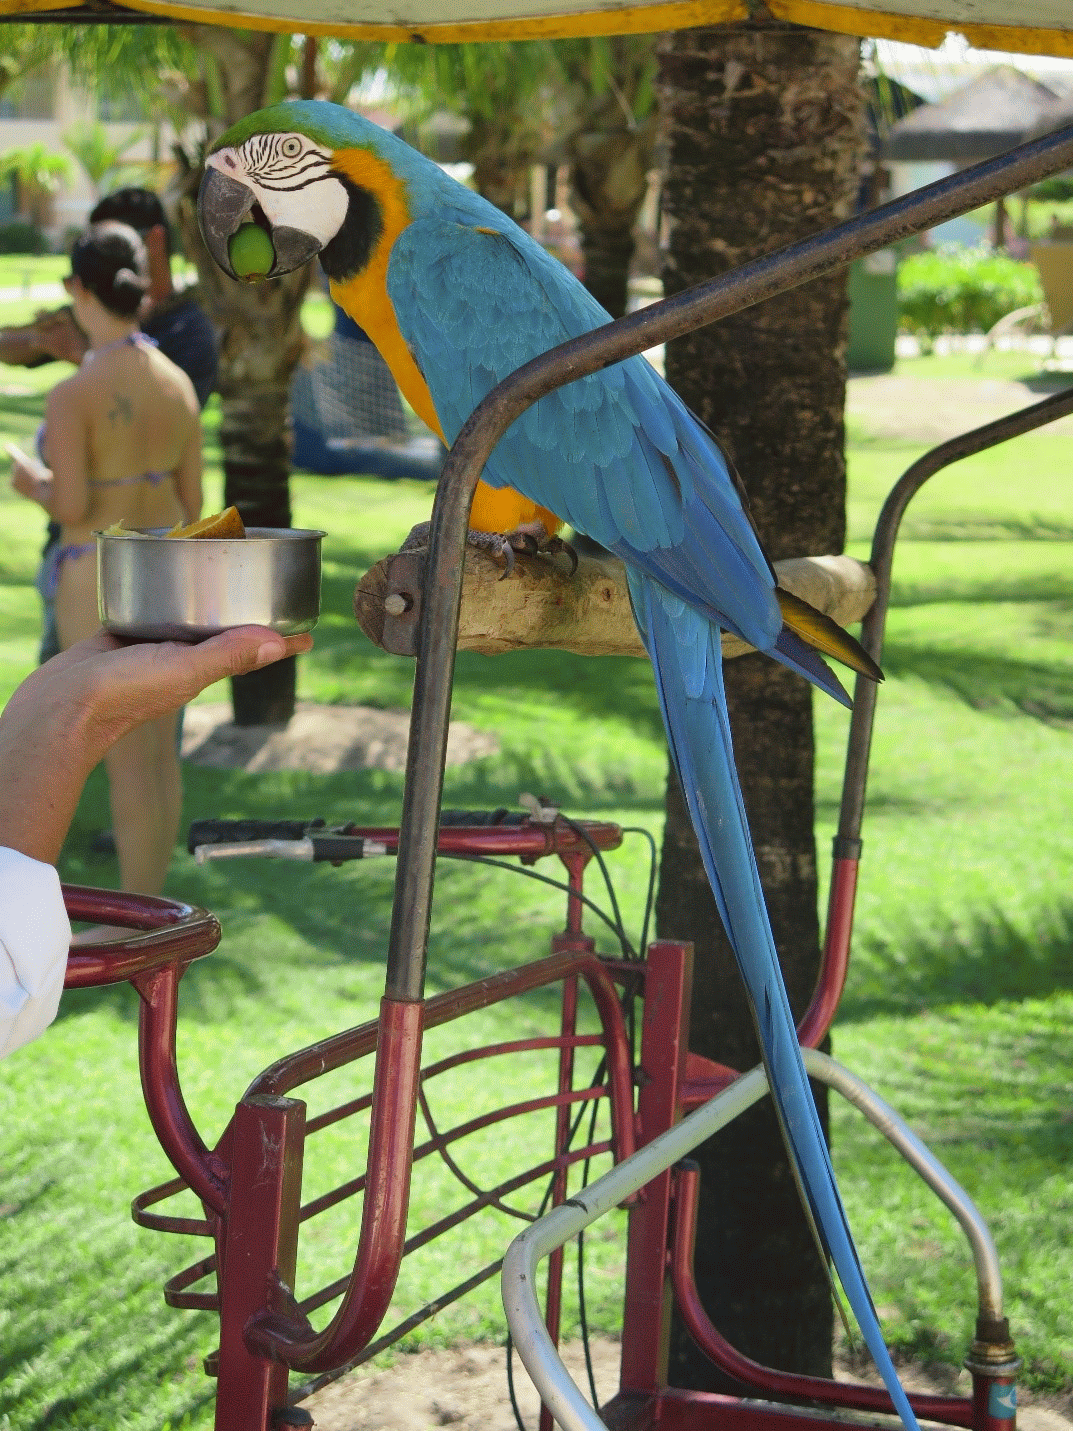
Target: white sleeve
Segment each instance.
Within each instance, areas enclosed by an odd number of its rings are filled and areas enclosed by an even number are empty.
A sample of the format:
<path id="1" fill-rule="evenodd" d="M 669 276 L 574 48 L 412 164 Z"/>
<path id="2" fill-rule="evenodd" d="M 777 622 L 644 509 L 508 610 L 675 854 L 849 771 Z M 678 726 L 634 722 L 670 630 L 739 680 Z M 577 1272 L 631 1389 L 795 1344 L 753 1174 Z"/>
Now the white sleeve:
<path id="1" fill-rule="evenodd" d="M 39 1036 L 55 1018 L 63 985 L 72 931 L 62 899 L 59 877 L 55 868 L 8 848 L 0 847 L 0 1058 Z"/>

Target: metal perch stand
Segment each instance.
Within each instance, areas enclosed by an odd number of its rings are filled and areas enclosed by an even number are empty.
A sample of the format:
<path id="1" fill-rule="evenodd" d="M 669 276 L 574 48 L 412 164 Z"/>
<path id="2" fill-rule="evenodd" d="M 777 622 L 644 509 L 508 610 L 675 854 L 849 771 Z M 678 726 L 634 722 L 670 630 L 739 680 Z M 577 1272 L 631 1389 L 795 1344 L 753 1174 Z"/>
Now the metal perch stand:
<path id="1" fill-rule="evenodd" d="M 651 944 L 644 961 L 599 959 L 581 925 L 583 872 L 589 857 L 621 840 L 617 827 L 525 820 L 520 828 L 448 828 L 440 813 L 469 509 L 483 464 L 510 422 L 550 390 L 837 268 L 876 249 L 1073 166 L 1073 126 L 985 163 L 562 346 L 524 366 L 493 391 L 468 420 L 446 462 L 434 506 L 427 556 L 413 570 L 421 596 L 413 705 L 384 995 L 377 1018 L 283 1057 L 253 1080 L 217 1146 L 207 1147 L 185 1107 L 175 1057 L 178 982 L 188 964 L 214 948 L 220 932 L 211 915 L 163 902 L 69 890 L 71 914 L 149 931 L 142 939 L 71 959 L 69 985 L 131 979 L 141 995 L 140 1051 L 145 1100 L 157 1135 L 181 1177 L 136 1198 L 135 1219 L 148 1227 L 212 1237 L 216 1252 L 173 1277 L 165 1292 L 171 1305 L 219 1311 L 222 1340 L 208 1367 L 218 1377 L 216 1423 L 220 1431 L 268 1431 L 271 1426 L 310 1424 L 294 1402 L 402 1334 L 414 1317 L 377 1340 L 404 1256 L 507 1192 L 508 1183 L 471 1195 L 470 1203 L 406 1239 L 411 1167 L 470 1130 L 436 1131 L 415 1148 L 417 1111 L 429 1122 L 423 1083 L 454 1061 L 422 1067 L 423 1031 L 539 988 L 562 985 L 563 1021 L 557 1037 L 510 1039 L 482 1049 L 482 1058 L 546 1046 L 557 1052 L 559 1088 L 537 1102 L 557 1111 L 555 1153 L 508 1180 L 511 1188 L 553 1175 L 553 1202 L 563 1202 L 572 1163 L 608 1151 L 647 1187 L 632 1210 L 623 1335 L 623 1376 L 614 1425 L 624 1429 L 640 1400 L 670 1408 L 668 1426 L 684 1426 L 685 1402 L 660 1385 L 656 1326 L 668 1269 L 685 1312 L 692 1305 L 690 1175 L 630 1162 L 631 1154 L 703 1103 L 719 1118 L 763 1091 L 763 1082 L 686 1053 L 690 950 L 672 942 Z M 528 860 L 554 854 L 568 868 L 567 921 L 548 958 L 424 999 L 424 988 L 435 861 L 455 847 L 474 855 L 498 850 Z M 822 1040 L 839 1000 L 848 956 L 875 690 L 863 683 L 854 714 L 820 983 L 798 1030 L 803 1045 Z M 945 463 L 1073 411 L 1073 389 L 935 449 L 908 471 L 883 509 L 872 559 L 880 595 L 863 632 L 866 647 L 879 656 L 894 540 L 906 502 Z M 920 1414 L 980 1431 L 1008 1431 L 1009 1421 L 989 1410 L 990 1387 L 1001 1386 L 1013 1352 L 1001 1315 L 1001 1287 L 984 1231 L 973 1233 L 980 1293 L 975 1360 L 993 1350 L 992 1364 L 974 1372 L 975 1405 L 963 1398 L 914 1398 Z M 294 1289 L 299 1223 L 360 1192 L 363 1200 L 358 1246 L 346 1275 L 300 1302 Z M 370 1114 L 366 1171 L 302 1205 L 302 1178 L 306 1137 L 358 1112 Z M 337 860 L 390 851 L 396 831 L 349 826 L 335 831 L 291 821 L 267 833 L 287 843 L 287 853 Z M 293 1091 L 325 1073 L 375 1056 L 372 1092 L 308 1119 Z M 948 1204 L 963 1200 L 910 1146 L 911 1136 L 836 1064 L 815 1067 L 885 1129 Z M 885 1393 L 812 1380 L 788 1394 L 866 1411 L 889 1408 Z M 608 1099 L 610 1134 L 573 1148 L 567 1135 L 570 1104 L 597 1096 Z M 634 1087 L 630 1044 L 616 987 L 645 990 L 640 1065 L 650 1075 Z M 574 1051 L 590 1044 L 603 1047 L 608 1072 L 592 1089 L 574 1087 Z M 205 1217 L 166 1216 L 154 1209 L 186 1184 L 201 1202 Z M 592 1036 L 576 1028 L 577 989 L 587 990 L 602 1030 Z M 697 1341 L 717 1359 L 735 1354 L 697 1312 Z M 474 1120 L 476 1126 L 513 1118 L 523 1106 L 512 1104 Z M 319 1331 L 308 1315 L 338 1298 L 337 1310 Z M 494 1263 L 449 1292 L 453 1298 L 498 1270 Z M 557 1332 L 560 1292 L 548 1290 L 548 1325 Z M 729 1431 L 753 1414 L 719 1405 Z M 317 1375 L 306 1388 L 288 1389 L 291 1371 Z M 752 1383 L 770 1391 L 779 1375 L 760 1368 Z M 191 1290 L 201 1278 L 214 1275 L 217 1292 Z M 239 836 L 263 847 L 265 831 Z"/>

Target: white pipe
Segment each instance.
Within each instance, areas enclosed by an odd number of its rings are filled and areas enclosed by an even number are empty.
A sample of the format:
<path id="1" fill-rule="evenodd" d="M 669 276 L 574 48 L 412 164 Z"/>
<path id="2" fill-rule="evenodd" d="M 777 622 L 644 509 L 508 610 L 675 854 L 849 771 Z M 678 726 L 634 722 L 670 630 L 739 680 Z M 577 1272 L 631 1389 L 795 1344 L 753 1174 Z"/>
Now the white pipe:
<path id="1" fill-rule="evenodd" d="M 504 1259 L 501 1281 L 503 1302 L 514 1345 L 542 1399 L 564 1431 L 606 1431 L 606 1427 L 572 1379 L 546 1329 L 535 1292 L 539 1262 L 626 1199 L 758 1101 L 769 1090 L 766 1072 L 758 1066 L 597 1180 L 530 1225 L 512 1241 Z M 953 1212 L 971 1244 L 976 1268 L 981 1311 L 993 1317 L 1002 1317 L 1001 1277 L 994 1243 L 984 1221 L 967 1194 L 905 1123 L 875 1092 L 836 1061 L 816 1050 L 804 1048 L 802 1054 L 808 1073 L 841 1093 L 875 1125 Z"/>

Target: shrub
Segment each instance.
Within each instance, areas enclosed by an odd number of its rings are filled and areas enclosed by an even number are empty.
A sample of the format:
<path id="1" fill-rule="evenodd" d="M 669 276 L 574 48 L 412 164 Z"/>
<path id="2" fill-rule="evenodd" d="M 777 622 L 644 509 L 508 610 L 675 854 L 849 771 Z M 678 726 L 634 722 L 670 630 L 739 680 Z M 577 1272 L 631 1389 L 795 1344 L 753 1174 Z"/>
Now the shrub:
<path id="1" fill-rule="evenodd" d="M 47 251 L 47 244 L 45 236 L 37 226 L 27 221 L 16 220 L 0 225 L 0 254 L 40 254 Z"/>
<path id="2" fill-rule="evenodd" d="M 1044 301 L 1042 288 L 1036 267 L 983 247 L 950 246 L 936 251 L 917 253 L 901 262 L 898 272 L 899 325 L 902 331 L 930 337 L 943 333 L 985 332 L 1010 311 Z"/>
<path id="3" fill-rule="evenodd" d="M 1062 202 L 1073 199 L 1073 178 L 1065 176 L 1053 176 L 1032 186 L 1028 192 L 1030 198 L 1036 200 Z"/>

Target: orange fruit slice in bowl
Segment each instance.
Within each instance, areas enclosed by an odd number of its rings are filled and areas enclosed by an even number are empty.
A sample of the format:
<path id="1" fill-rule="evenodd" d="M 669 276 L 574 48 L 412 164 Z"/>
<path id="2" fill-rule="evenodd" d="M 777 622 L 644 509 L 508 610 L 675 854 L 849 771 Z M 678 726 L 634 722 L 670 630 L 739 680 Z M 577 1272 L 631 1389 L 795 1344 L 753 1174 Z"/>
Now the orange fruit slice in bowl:
<path id="1" fill-rule="evenodd" d="M 179 524 L 170 531 L 164 534 L 166 538 L 193 539 L 232 539 L 245 537 L 245 529 L 240 515 L 236 507 L 231 506 L 220 513 L 211 515 L 186 526 Z"/>

